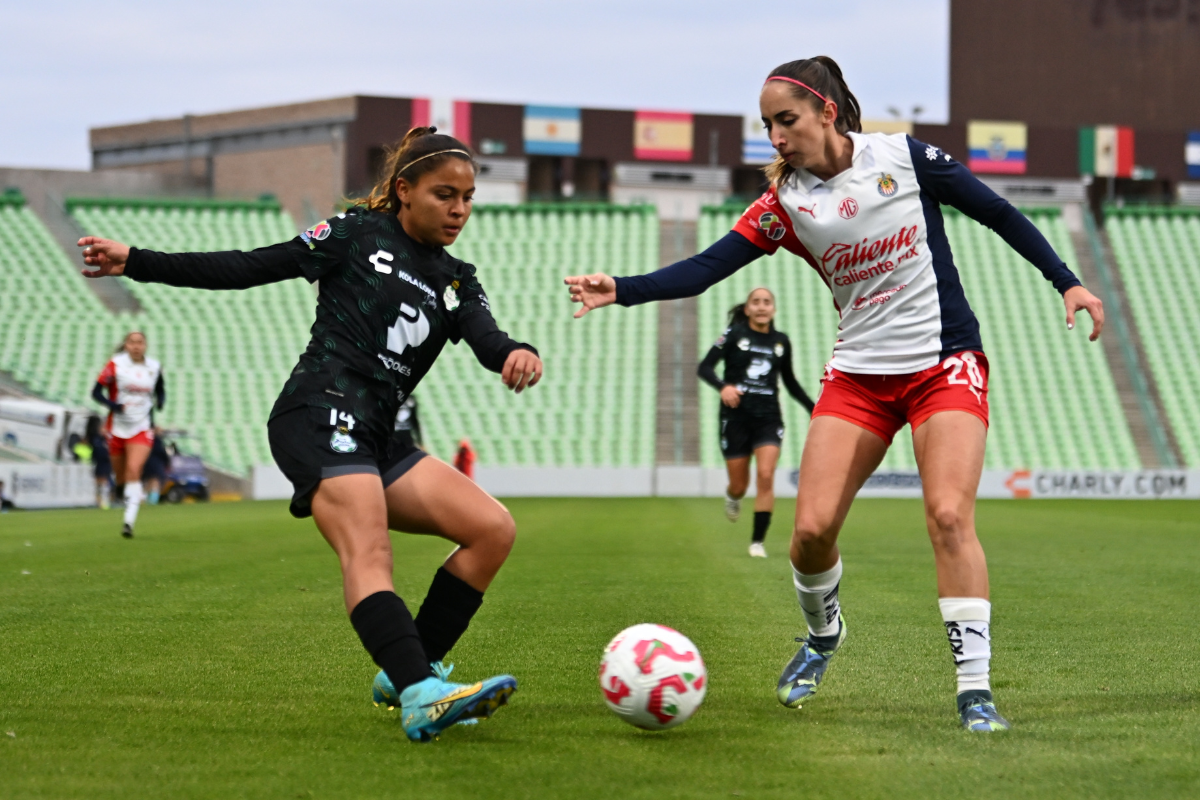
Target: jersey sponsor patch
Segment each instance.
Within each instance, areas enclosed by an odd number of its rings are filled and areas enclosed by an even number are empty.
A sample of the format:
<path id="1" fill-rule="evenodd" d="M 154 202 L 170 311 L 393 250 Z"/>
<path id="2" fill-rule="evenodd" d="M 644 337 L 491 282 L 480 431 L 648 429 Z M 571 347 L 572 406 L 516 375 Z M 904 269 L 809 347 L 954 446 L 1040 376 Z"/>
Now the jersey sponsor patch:
<path id="1" fill-rule="evenodd" d="M 430 332 L 430 322 L 419 308 L 415 309 L 406 303 L 402 303 L 399 314 L 387 333 L 387 350 L 402 355 L 408 347 L 417 348 L 425 341 Z"/>
<path id="2" fill-rule="evenodd" d="M 838 208 L 839 216 L 844 219 L 848 220 L 857 215 L 859 206 L 856 200 L 851 197 L 847 197 L 839 204 Z"/>

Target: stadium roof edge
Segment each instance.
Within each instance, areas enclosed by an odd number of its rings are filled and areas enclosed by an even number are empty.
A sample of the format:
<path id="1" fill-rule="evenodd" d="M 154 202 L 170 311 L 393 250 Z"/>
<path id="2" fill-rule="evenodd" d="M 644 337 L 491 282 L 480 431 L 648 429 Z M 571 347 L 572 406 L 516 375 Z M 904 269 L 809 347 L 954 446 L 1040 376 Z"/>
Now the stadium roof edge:
<path id="1" fill-rule="evenodd" d="M 78 207 L 124 208 L 162 208 L 265 211 L 279 211 L 282 207 L 278 200 L 271 196 L 265 196 L 256 200 L 200 198 L 126 198 L 104 197 L 70 197 L 65 199 L 64 204 L 69 212 Z"/>

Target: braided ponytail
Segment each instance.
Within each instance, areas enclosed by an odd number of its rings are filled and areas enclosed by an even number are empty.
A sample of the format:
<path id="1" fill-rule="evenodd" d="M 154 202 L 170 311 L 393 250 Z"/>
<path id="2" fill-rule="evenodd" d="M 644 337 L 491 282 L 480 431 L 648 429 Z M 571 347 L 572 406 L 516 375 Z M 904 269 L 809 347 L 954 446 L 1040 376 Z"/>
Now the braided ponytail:
<path id="1" fill-rule="evenodd" d="M 776 67 L 767 78 L 780 77 L 799 82 L 812 90 L 792 84 L 790 88 L 796 98 L 810 102 L 819 112 L 825 107 L 819 93 L 837 106 L 837 116 L 833 125 L 839 133 L 862 132 L 861 109 L 857 100 L 848 88 L 839 65 L 829 56 L 818 56 L 811 58 L 788 62 Z M 795 170 L 781 157 L 776 155 L 771 163 L 765 166 L 763 170 L 771 184 L 777 186 L 788 178 Z"/>

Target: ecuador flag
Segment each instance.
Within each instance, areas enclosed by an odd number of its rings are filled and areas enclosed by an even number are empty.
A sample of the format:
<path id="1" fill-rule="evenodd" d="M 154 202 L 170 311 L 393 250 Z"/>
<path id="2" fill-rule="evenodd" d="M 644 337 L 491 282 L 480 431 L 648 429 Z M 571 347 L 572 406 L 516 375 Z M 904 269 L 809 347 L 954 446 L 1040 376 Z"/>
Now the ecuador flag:
<path id="1" fill-rule="evenodd" d="M 968 125 L 969 168 L 976 173 L 1026 174 L 1027 127 L 1023 122 L 1009 122 L 971 121 Z"/>

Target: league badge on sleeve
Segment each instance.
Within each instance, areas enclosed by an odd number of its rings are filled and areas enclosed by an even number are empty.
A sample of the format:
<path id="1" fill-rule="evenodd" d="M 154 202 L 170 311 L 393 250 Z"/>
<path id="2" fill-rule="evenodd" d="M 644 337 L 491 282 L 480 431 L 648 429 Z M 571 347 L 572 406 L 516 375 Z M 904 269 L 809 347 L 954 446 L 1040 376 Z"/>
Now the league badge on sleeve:
<path id="1" fill-rule="evenodd" d="M 785 224 L 779 216 L 772 212 L 765 212 L 758 218 L 758 224 L 769 240 L 777 241 L 784 236 L 786 231 Z"/>
<path id="2" fill-rule="evenodd" d="M 325 221 L 321 221 L 308 229 L 300 235 L 302 240 L 312 249 L 315 249 L 314 241 L 320 241 L 328 238 L 331 232 L 331 226 Z"/>

